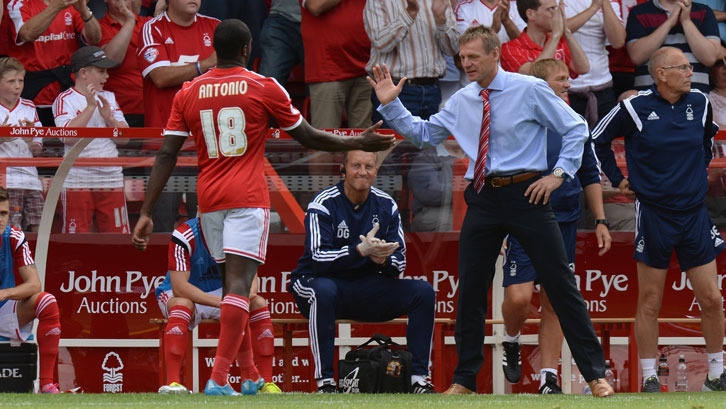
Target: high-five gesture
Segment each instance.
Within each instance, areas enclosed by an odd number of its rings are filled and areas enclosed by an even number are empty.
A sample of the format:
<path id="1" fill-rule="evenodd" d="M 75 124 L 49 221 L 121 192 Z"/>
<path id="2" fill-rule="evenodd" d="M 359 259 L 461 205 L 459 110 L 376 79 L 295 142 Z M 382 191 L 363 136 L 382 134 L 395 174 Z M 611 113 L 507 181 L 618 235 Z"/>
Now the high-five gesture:
<path id="1" fill-rule="evenodd" d="M 381 104 L 381 105 L 385 105 L 396 99 L 401 92 L 407 79 L 406 77 L 402 78 L 397 85 L 394 85 L 389 71 L 386 65 L 384 63 L 381 68 L 377 65 L 373 67 L 374 80 L 367 76 L 368 81 L 374 89 L 377 97 Z"/>

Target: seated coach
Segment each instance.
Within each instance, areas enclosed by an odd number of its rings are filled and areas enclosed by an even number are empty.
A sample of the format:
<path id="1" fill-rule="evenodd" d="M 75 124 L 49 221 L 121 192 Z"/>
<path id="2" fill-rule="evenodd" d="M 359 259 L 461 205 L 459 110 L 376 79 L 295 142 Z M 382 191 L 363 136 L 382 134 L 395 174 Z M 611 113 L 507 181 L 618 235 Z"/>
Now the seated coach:
<path id="1" fill-rule="evenodd" d="M 431 285 L 424 281 L 397 278 L 406 267 L 404 236 L 397 204 L 388 194 L 372 186 L 377 173 L 375 152 L 352 151 L 345 154 L 342 169 L 343 181 L 318 193 L 308 207 L 305 219 L 306 235 L 304 252 L 291 276 L 290 289 L 302 314 L 309 319 L 310 344 L 315 367 L 315 376 L 319 393 L 336 392 L 334 376 L 336 319 L 348 319 L 373 322 L 384 322 L 404 315 L 408 315 L 407 344 L 412 356 L 412 392 L 417 393 L 434 393 L 432 385 L 427 382 L 435 309 L 435 294 Z"/>

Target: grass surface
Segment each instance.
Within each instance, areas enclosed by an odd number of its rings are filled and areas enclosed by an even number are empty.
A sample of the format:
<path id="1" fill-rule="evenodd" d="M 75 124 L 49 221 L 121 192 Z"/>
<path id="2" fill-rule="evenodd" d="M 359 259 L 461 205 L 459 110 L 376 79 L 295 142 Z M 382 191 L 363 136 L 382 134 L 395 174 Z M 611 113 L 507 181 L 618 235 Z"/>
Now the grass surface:
<path id="1" fill-rule="evenodd" d="M 0 394 L 0 408 L 7 408 L 147 408 L 168 407 L 178 409 L 186 408 L 247 407 L 259 409 L 274 408 L 313 408 L 317 409 L 334 408 L 354 409 L 361 408 L 433 408 L 438 409 L 451 408 L 554 409 L 603 409 L 607 408 L 626 409 L 719 409 L 726 408 L 726 393 L 706 393 L 619 394 L 611 398 L 597 399 L 587 395 L 540 396 L 536 395 L 482 395 L 454 396 L 432 395 L 328 395 L 293 393 L 289 394 L 227 397 L 208 397 L 201 394 L 186 395 L 124 394 L 33 395 L 29 394 Z"/>

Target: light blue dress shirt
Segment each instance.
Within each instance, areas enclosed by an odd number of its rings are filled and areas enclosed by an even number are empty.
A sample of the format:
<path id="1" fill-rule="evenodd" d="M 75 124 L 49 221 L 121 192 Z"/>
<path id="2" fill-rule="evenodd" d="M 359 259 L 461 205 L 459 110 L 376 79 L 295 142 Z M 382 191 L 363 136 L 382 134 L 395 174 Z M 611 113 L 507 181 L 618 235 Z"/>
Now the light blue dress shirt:
<path id="1" fill-rule="evenodd" d="M 497 73 L 489 85 L 490 109 L 490 136 L 485 168 L 486 174 L 491 176 L 510 175 L 528 171 L 547 171 L 547 140 L 546 127 L 555 130 L 563 136 L 562 146 L 556 166 L 562 168 L 572 178 L 580 167 L 584 144 L 589 134 L 586 122 L 561 99 L 557 97 L 545 81 L 529 76 L 507 72 L 498 67 Z M 418 147 L 436 146 L 452 134 L 470 159 L 465 178 L 473 179 L 483 113 L 482 88 L 477 82 L 472 82 L 452 96 L 441 111 L 426 121 L 411 115 L 398 99 L 386 105 L 379 106 L 378 110 L 388 123 L 401 135 Z"/>

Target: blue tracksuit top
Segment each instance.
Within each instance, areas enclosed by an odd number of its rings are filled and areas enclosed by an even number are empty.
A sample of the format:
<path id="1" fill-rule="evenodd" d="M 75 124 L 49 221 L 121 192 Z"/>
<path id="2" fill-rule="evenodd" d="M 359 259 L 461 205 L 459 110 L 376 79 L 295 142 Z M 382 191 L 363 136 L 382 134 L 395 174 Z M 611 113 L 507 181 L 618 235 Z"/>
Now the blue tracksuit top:
<path id="1" fill-rule="evenodd" d="M 176 229 L 172 235 L 171 241 L 182 248 L 190 254 L 190 268 L 189 283 L 195 286 L 205 292 L 210 292 L 222 287 L 221 277 L 217 263 L 210 254 L 203 239 L 198 217 L 187 221 Z M 157 288 L 156 291 L 157 298 L 161 293 L 172 289 L 170 278 L 170 274 L 168 270 L 165 279 Z M 184 233 L 190 230 L 194 235 L 190 237 Z"/>
<path id="2" fill-rule="evenodd" d="M 2 235 L 0 242 L 0 289 L 14 288 L 16 286 L 15 282 L 13 254 L 12 245 L 10 241 L 11 226 L 8 225 Z M 0 301 L 0 307 L 1 307 L 9 300 Z"/>
<path id="3" fill-rule="evenodd" d="M 630 187 L 635 193 L 638 200 L 649 206 L 664 210 L 680 212 L 692 210 L 703 204 L 708 187 L 707 178 L 707 169 L 712 157 L 713 138 L 719 128 L 712 120 L 712 109 L 706 95 L 694 88 L 673 104 L 661 97 L 656 87 L 651 88 L 621 102 L 600 121 L 593 131 L 593 141 L 604 172 L 616 188 L 624 178 L 617 165 L 611 147 L 611 140 L 621 136 L 625 138 L 625 149 Z"/>
<path id="4" fill-rule="evenodd" d="M 306 234 L 304 252 L 291 276 L 317 275 L 341 278 L 357 278 L 365 275 L 382 273 L 389 276 L 397 276 L 405 270 L 406 263 L 404 235 L 397 206 L 394 200 L 386 193 L 372 186 L 366 201 L 356 206 L 344 194 L 344 181 L 337 184 L 318 193 L 308 206 L 305 221 Z M 368 257 L 361 257 L 355 248 L 361 241 L 358 236 L 367 234 L 376 222 L 381 225 L 375 237 L 391 242 L 399 242 L 399 248 L 391 255 L 383 266 L 377 264 Z"/>

